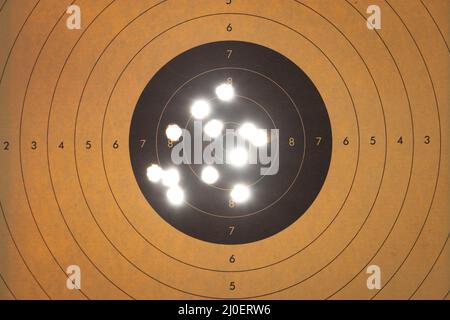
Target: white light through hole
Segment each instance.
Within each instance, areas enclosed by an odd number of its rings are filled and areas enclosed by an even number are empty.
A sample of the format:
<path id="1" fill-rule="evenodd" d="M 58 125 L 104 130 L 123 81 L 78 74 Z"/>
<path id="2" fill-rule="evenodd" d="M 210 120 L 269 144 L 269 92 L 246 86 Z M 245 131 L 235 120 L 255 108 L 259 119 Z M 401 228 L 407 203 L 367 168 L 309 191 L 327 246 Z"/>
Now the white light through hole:
<path id="1" fill-rule="evenodd" d="M 162 177 L 163 173 L 163 171 L 158 165 L 152 164 L 151 166 L 147 168 L 147 176 L 148 180 L 154 183 L 156 183 L 160 181 Z"/>
<path id="2" fill-rule="evenodd" d="M 264 129 L 257 129 L 254 135 L 250 140 L 250 141 L 253 145 L 257 147 L 261 147 L 267 144 L 268 143 L 268 139 L 266 130 Z"/>
<path id="3" fill-rule="evenodd" d="M 238 130 L 239 135 L 243 137 L 245 139 L 251 139 L 257 130 L 256 126 L 254 124 L 250 123 L 244 123 Z"/>
<path id="4" fill-rule="evenodd" d="M 172 187 L 177 186 L 180 180 L 180 176 L 178 170 L 174 168 L 173 168 L 163 171 L 162 176 L 162 182 L 164 186 L 168 187 Z"/>
<path id="5" fill-rule="evenodd" d="M 180 127 L 176 124 L 171 124 L 167 127 L 166 131 L 166 135 L 169 140 L 174 141 L 174 142 L 179 140 L 182 134 L 182 131 Z"/>
<path id="6" fill-rule="evenodd" d="M 230 164 L 237 167 L 241 167 L 248 163 L 248 153 L 246 149 L 241 147 L 239 147 L 230 151 L 229 160 Z"/>
<path id="7" fill-rule="evenodd" d="M 257 147 L 261 147 L 267 144 L 268 143 L 268 139 L 266 130 L 262 129 L 258 129 L 254 124 L 250 123 L 245 123 L 239 128 L 238 132 L 243 138 L 249 141 L 255 146 Z"/>
<path id="8" fill-rule="evenodd" d="M 191 114 L 195 119 L 200 120 L 201 120 L 208 116 L 210 112 L 210 104 L 205 100 L 196 100 L 191 107 Z"/>
<path id="9" fill-rule="evenodd" d="M 230 84 L 225 83 L 218 86 L 215 91 L 218 98 L 223 101 L 231 101 L 235 95 L 233 86 Z"/>
<path id="10" fill-rule="evenodd" d="M 250 197 L 250 191 L 249 187 L 246 186 L 241 184 L 238 184 L 234 186 L 230 194 L 232 200 L 237 203 L 242 203 L 247 201 Z"/>
<path id="11" fill-rule="evenodd" d="M 201 178 L 204 183 L 208 184 L 212 184 L 216 182 L 219 178 L 219 174 L 217 170 L 214 167 L 208 166 L 204 168 L 201 173 Z"/>
<path id="12" fill-rule="evenodd" d="M 220 135 L 222 131 L 224 126 L 222 122 L 218 120 L 214 119 L 205 124 L 204 131 L 209 137 L 214 138 Z"/>
<path id="13" fill-rule="evenodd" d="M 169 202 L 173 205 L 177 205 L 175 206 L 181 205 L 184 201 L 184 191 L 178 186 L 174 186 L 168 189 L 166 194 Z"/>

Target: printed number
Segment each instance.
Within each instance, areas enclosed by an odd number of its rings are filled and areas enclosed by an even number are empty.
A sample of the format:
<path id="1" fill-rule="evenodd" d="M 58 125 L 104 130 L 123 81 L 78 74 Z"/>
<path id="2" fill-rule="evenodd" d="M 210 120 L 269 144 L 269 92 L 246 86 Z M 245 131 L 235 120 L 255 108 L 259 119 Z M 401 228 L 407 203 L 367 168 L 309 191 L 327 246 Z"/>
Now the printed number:
<path id="1" fill-rule="evenodd" d="M 234 291 L 236 288 L 235 282 L 230 282 L 229 286 L 229 290 L 232 291 Z"/>
<path id="2" fill-rule="evenodd" d="M 140 141 L 140 145 L 141 149 L 144 148 L 145 142 L 146 144 L 146 139 L 141 139 Z"/>
<path id="3" fill-rule="evenodd" d="M 235 227 L 236 226 L 229 226 L 229 235 L 232 235 L 234 231 Z"/>
<path id="4" fill-rule="evenodd" d="M 397 141 L 398 144 L 403 144 L 403 138 L 401 135 Z"/>
<path id="5" fill-rule="evenodd" d="M 291 147 L 295 146 L 295 139 L 292 137 L 290 137 L 288 141 L 290 147 L 291 145 Z"/>
<path id="6" fill-rule="evenodd" d="M 345 145 L 349 145 L 349 141 L 348 137 L 345 137 L 344 141 L 343 139 L 343 144 Z"/>
<path id="7" fill-rule="evenodd" d="M 229 257 L 229 262 L 231 263 L 235 263 L 236 260 L 234 255 L 231 255 L 230 259 Z"/>
<path id="8" fill-rule="evenodd" d="M 233 81 L 231 77 L 227 78 L 227 83 L 230 85 L 234 84 L 233 83 Z"/>
<path id="9" fill-rule="evenodd" d="M 373 135 L 370 139 L 370 145 L 375 145 L 376 143 L 376 137 L 374 136 Z"/>
<path id="10" fill-rule="evenodd" d="M 31 144 L 31 148 L 32 150 L 36 150 L 37 148 L 37 142 L 36 141 L 32 141 Z"/>
<path id="11" fill-rule="evenodd" d="M 10 142 L 8 141 L 4 141 L 3 144 L 3 150 L 7 151 L 11 150 L 9 149 L 10 145 Z"/>
<path id="12" fill-rule="evenodd" d="M 168 140 L 168 144 L 167 144 L 169 148 L 172 148 L 173 146 L 173 141 L 169 139 Z"/>
<path id="13" fill-rule="evenodd" d="M 232 27 L 231 22 L 229 25 L 228 23 L 227 29 L 226 27 L 227 32 L 231 32 L 233 30 Z"/>
<path id="14" fill-rule="evenodd" d="M 230 208 L 234 208 L 235 206 L 235 202 L 231 199 L 230 199 L 228 204 Z"/>
<path id="15" fill-rule="evenodd" d="M 62 140 L 58 146 L 58 148 L 63 149 L 64 149 L 64 143 Z"/>
<path id="16" fill-rule="evenodd" d="M 227 59 L 230 59 L 232 54 L 233 50 L 229 49 L 227 50 L 226 51 Z"/>
<path id="17" fill-rule="evenodd" d="M 88 150 L 92 148 L 92 142 L 89 140 L 87 140 L 85 144 L 85 148 Z"/>
<path id="18" fill-rule="evenodd" d="M 426 144 L 430 144 L 431 142 L 431 137 L 429 136 L 425 136 L 424 139 L 424 143 Z"/>
<path id="19" fill-rule="evenodd" d="M 323 137 L 315 137 L 316 141 L 316 146 L 319 146 L 321 144 L 322 138 Z"/>
<path id="20" fill-rule="evenodd" d="M 120 148 L 119 147 L 118 141 L 116 139 L 113 144 L 113 148 L 116 149 Z"/>

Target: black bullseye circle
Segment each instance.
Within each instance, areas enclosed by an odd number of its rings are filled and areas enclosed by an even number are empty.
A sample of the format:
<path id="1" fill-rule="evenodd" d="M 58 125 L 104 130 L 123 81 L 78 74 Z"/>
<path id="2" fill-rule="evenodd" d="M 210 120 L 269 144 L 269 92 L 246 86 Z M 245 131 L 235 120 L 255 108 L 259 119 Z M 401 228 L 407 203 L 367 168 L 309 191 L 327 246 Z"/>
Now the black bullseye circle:
<path id="1" fill-rule="evenodd" d="M 300 68 L 281 54 L 260 45 L 238 41 L 222 41 L 202 45 L 191 49 L 174 58 L 158 71 L 143 90 L 134 111 L 130 128 L 130 155 L 133 171 L 141 191 L 153 209 L 166 221 L 181 232 L 204 241 L 225 244 L 243 244 L 267 238 L 283 230 L 302 216 L 315 200 L 325 181 L 331 160 L 332 144 L 332 135 L 330 122 L 324 102 L 314 84 Z M 225 125 L 222 137 L 226 136 L 227 129 L 232 130 L 247 122 L 254 123 L 259 128 L 268 130 L 269 142 L 256 153 L 256 161 L 240 167 L 234 167 L 227 163 L 212 163 L 219 173 L 219 181 L 209 186 L 200 179 L 202 169 L 209 164 L 204 154 L 212 142 L 201 137 L 205 123 L 213 119 L 220 119 Z M 184 192 L 184 202 L 180 205 L 171 205 L 166 196 L 167 188 L 160 183 L 151 183 L 147 177 L 147 168 L 152 164 L 157 164 L 163 169 L 176 168 L 180 174 L 180 186 Z M 190 144 L 179 155 L 185 156 L 182 164 L 173 156 L 187 137 L 183 136 L 178 142 L 167 141 L 166 128 L 171 124 L 175 124 L 189 132 Z M 192 119 L 190 107 L 198 99 L 205 99 L 211 106 L 211 113 L 201 121 Z M 250 198 L 245 203 L 235 203 L 230 197 L 230 190 L 238 183 L 249 187 Z M 236 92 L 232 101 L 223 101 L 217 98 L 215 89 L 223 83 L 231 83 Z M 224 160 L 228 149 L 224 140 L 223 145 Z M 269 169 L 269 174 L 262 170 Z"/>

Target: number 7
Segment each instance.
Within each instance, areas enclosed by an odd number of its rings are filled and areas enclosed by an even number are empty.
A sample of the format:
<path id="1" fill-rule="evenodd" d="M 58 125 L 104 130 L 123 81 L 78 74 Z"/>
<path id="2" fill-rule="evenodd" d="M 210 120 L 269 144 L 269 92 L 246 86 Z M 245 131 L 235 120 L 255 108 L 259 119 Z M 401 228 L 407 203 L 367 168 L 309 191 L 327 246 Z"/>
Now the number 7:
<path id="1" fill-rule="evenodd" d="M 316 138 L 315 136 L 316 142 L 316 146 L 319 146 L 322 140 L 322 137 L 318 136 Z"/>

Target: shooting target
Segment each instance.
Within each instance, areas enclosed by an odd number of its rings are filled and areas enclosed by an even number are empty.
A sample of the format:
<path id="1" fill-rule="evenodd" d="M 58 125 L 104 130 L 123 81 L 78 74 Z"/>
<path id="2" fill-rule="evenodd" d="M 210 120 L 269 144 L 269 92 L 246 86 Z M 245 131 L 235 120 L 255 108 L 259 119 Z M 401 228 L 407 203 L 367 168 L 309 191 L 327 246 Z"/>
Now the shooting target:
<path id="1" fill-rule="evenodd" d="M 5 299 L 402 299 L 447 299 L 450 286 L 448 235 L 449 231 L 449 44 L 448 1 L 429 0 L 348 1 L 286 0 L 278 1 L 208 0 L 124 1 L 0 0 L 0 298 Z"/>

